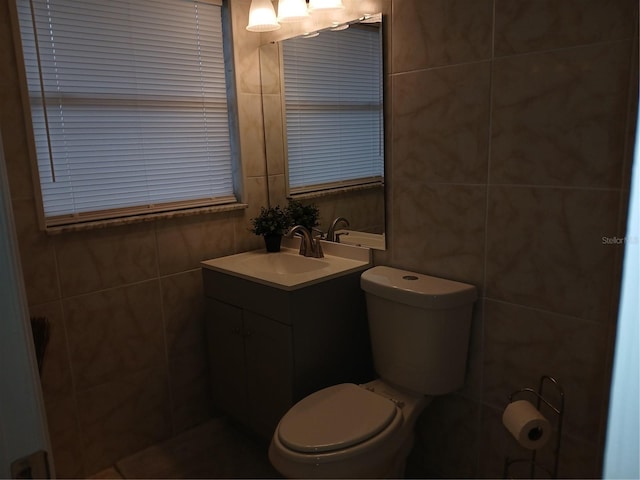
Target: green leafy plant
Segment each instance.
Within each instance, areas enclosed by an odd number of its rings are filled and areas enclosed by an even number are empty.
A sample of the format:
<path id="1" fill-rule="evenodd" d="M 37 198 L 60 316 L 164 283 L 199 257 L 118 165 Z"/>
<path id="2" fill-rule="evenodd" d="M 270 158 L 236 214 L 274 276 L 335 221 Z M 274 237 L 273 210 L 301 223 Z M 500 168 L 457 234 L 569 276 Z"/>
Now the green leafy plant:
<path id="1" fill-rule="evenodd" d="M 288 215 L 291 221 L 291 225 L 301 225 L 305 227 L 309 230 L 319 225 L 319 208 L 314 204 L 305 205 L 300 201 L 292 199 L 289 199 L 286 209 Z"/>
<path id="2" fill-rule="evenodd" d="M 252 226 L 250 230 L 257 235 L 283 235 L 289 228 L 292 224 L 287 211 L 279 206 L 273 207 L 261 207 L 260 214 L 254 218 L 251 219 Z"/>

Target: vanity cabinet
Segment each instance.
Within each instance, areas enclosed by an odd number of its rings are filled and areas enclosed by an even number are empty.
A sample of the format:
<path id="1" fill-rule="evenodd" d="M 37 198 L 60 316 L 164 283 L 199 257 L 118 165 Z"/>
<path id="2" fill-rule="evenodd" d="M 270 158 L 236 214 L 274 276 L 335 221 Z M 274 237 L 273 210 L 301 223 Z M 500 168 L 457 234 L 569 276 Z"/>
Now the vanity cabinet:
<path id="1" fill-rule="evenodd" d="M 290 291 L 266 285 L 203 267 L 203 276 L 206 299 L 206 327 L 213 401 L 218 408 L 266 439 L 270 439 L 279 420 L 295 402 L 324 387 L 344 382 L 358 383 L 368 381 L 373 377 L 364 295 L 360 287 L 360 271 Z"/>

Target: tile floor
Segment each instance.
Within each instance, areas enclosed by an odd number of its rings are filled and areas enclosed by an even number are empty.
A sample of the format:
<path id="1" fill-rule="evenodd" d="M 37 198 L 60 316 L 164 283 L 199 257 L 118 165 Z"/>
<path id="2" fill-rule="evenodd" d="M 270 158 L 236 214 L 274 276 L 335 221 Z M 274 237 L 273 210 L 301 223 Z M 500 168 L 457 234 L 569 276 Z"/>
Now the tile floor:
<path id="1" fill-rule="evenodd" d="M 223 418 L 216 418 L 157 445 L 152 446 L 119 461 L 115 465 L 93 475 L 91 479 L 151 479 L 222 478 L 281 478 L 269 463 L 266 445 L 244 433 Z"/>

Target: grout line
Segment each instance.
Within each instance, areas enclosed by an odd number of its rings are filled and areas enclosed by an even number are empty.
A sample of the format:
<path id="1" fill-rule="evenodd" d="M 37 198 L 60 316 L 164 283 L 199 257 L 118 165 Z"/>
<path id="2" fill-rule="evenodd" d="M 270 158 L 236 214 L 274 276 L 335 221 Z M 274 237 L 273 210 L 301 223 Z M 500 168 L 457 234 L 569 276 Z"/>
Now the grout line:
<path id="1" fill-rule="evenodd" d="M 160 259 L 160 249 L 158 241 L 158 223 L 154 222 L 153 230 L 154 234 L 156 254 L 156 273 L 157 277 L 154 279 L 157 283 L 159 303 L 160 313 L 162 326 L 163 352 L 168 397 L 169 407 L 169 417 L 171 436 L 175 435 L 175 422 L 174 405 L 175 401 L 172 389 L 172 383 L 170 369 L 169 348 L 167 338 L 167 319 L 163 297 L 163 277 L 161 276 Z"/>
<path id="2" fill-rule="evenodd" d="M 58 299 L 64 337 L 67 364 L 69 369 L 69 373 L 71 386 L 71 396 L 73 404 L 73 416 L 76 426 L 79 439 L 80 447 L 79 457 L 80 469 L 83 475 L 86 475 L 86 463 L 85 459 L 86 453 L 86 441 L 83 427 L 80 417 L 80 403 L 78 397 L 77 375 L 74 369 L 74 364 L 71 353 L 71 345 L 69 341 L 67 322 L 67 313 L 65 307 L 65 297 L 63 297 L 62 286 L 60 275 L 60 268 L 58 256 L 58 243 L 55 239 L 53 242 L 53 253 L 56 275 L 57 285 L 59 298 Z M 45 414 L 47 409 L 45 404 Z"/>
<path id="3" fill-rule="evenodd" d="M 487 157 L 485 199 L 484 236 L 484 244 L 482 289 L 479 300 L 479 315 L 481 324 L 480 328 L 479 351 L 477 360 L 479 364 L 479 389 L 477 401 L 479 405 L 476 421 L 476 431 L 481 432 L 484 418 L 484 410 L 482 406 L 485 396 L 485 336 L 487 320 L 486 310 L 487 294 L 488 237 L 489 215 L 489 199 L 491 184 L 492 133 L 493 127 L 492 121 L 493 117 L 494 73 L 496 18 L 496 0 L 492 1 L 492 9 L 491 49 L 489 69 L 488 127 L 487 132 Z M 482 449 L 477 447 L 475 462 L 475 473 L 482 471 Z"/>
<path id="4" fill-rule="evenodd" d="M 493 115 L 494 77 L 495 32 L 495 22 L 496 8 L 494 0 L 493 4 L 492 19 L 491 50 L 491 55 L 489 75 L 488 121 L 487 138 L 487 158 L 485 196 L 484 236 L 483 276 L 481 297 L 485 298 L 487 290 L 487 274 L 488 252 L 488 243 L 489 209 L 490 204 L 489 200 L 491 184 L 491 169 L 492 147 Z M 484 326 L 483 328 L 483 336 L 484 334 Z"/>
<path id="5" fill-rule="evenodd" d="M 127 478 L 123 472 L 121 471 L 117 465 L 117 463 L 116 463 L 114 464 L 113 465 L 113 469 L 119 474 L 122 479 L 126 479 Z"/>

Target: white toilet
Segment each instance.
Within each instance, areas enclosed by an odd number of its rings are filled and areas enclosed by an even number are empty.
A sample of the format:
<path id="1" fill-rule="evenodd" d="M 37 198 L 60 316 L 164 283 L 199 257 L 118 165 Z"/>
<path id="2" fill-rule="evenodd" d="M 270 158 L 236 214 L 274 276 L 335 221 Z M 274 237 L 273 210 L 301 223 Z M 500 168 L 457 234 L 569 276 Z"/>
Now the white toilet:
<path id="1" fill-rule="evenodd" d="M 341 384 L 322 389 L 301 400 L 286 413 L 277 426 L 269 448 L 269 460 L 280 473 L 289 478 L 396 478 L 403 476 L 405 463 L 413 443 L 413 428 L 416 420 L 433 395 L 445 394 L 460 388 L 464 382 L 473 304 L 476 298 L 475 286 L 382 266 L 366 270 L 361 277 L 361 287 L 365 292 L 374 364 L 379 379 L 363 385 Z"/>

